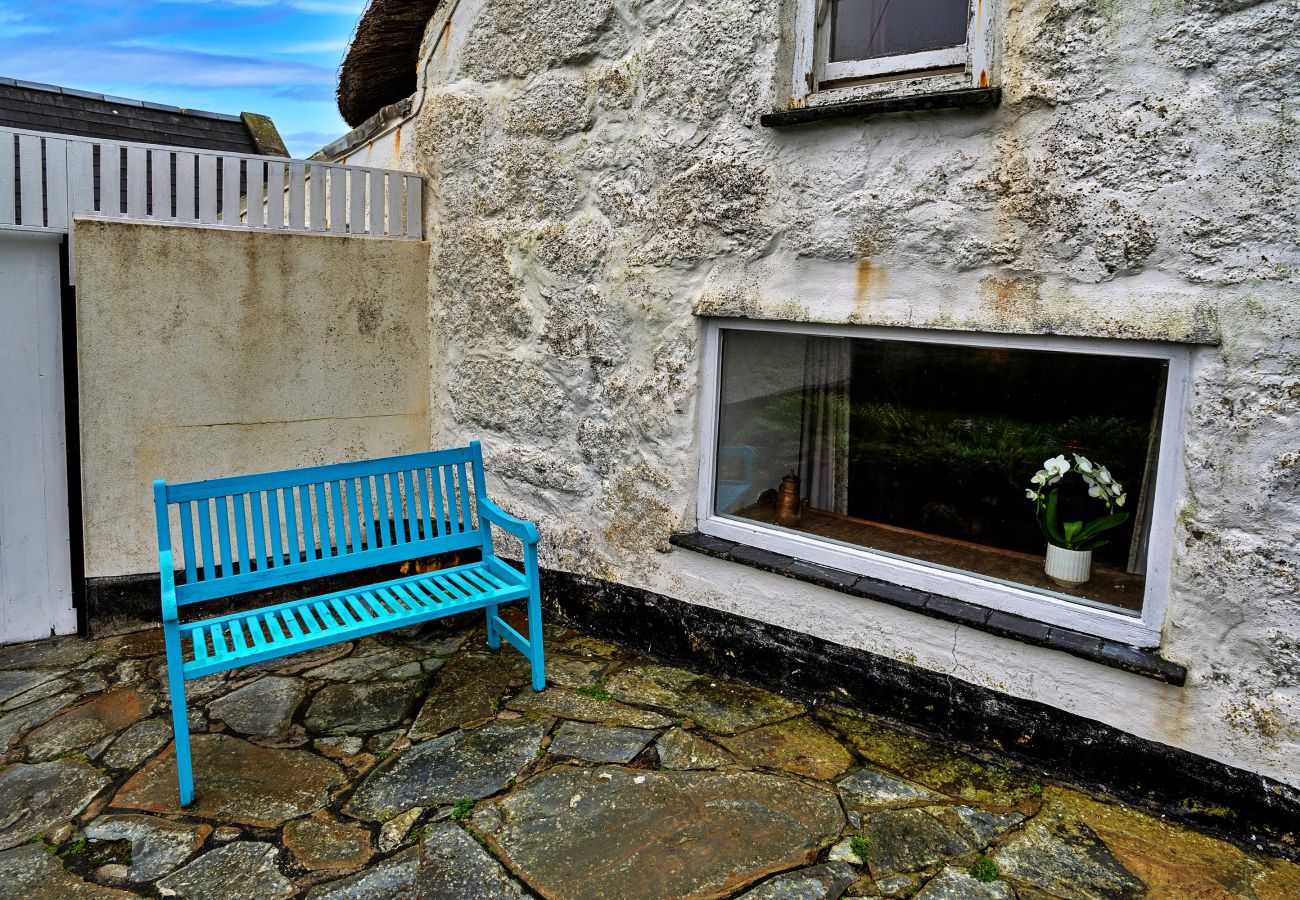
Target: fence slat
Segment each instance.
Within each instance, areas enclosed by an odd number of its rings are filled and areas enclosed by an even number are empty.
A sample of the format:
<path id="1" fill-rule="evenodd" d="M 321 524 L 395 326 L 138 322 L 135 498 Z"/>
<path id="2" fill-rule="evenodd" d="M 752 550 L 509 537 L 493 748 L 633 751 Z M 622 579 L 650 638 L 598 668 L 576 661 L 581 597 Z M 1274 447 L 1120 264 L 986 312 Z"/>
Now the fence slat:
<path id="1" fill-rule="evenodd" d="M 121 180 L 122 166 L 122 146 L 113 142 L 100 143 L 99 169 L 100 177 L 99 210 L 101 215 L 118 216 L 122 214 Z"/>
<path id="2" fill-rule="evenodd" d="M 31 135 L 20 135 L 18 145 L 19 165 L 20 221 L 23 225 L 40 227 L 44 225 L 43 206 L 44 199 L 41 154 L 41 138 Z"/>
<path id="3" fill-rule="evenodd" d="M 195 207 L 195 176 L 196 158 L 194 154 L 177 152 L 175 156 L 175 219 L 191 223 L 197 219 Z"/>
<path id="4" fill-rule="evenodd" d="M 347 193 L 346 189 L 347 177 L 347 169 L 329 168 L 329 204 L 330 212 L 328 220 L 328 230 L 332 233 L 343 233 L 347 231 L 346 222 L 346 205 Z"/>
<path id="5" fill-rule="evenodd" d="M 69 224 L 67 147 L 68 141 L 60 139 L 45 139 L 46 207 L 47 223 L 49 228 L 67 229 Z"/>
<path id="6" fill-rule="evenodd" d="M 94 144 L 84 141 L 69 141 L 67 151 L 68 157 L 69 209 L 72 216 L 91 214 L 95 211 L 94 194 Z M 0 161 L 0 170 L 4 164 Z M 0 145 L 4 139 L 0 137 Z"/>
<path id="7" fill-rule="evenodd" d="M 148 151 L 144 147 L 128 146 L 126 174 L 127 180 L 127 214 L 134 218 L 147 218 L 148 181 L 147 177 Z"/>
<path id="8" fill-rule="evenodd" d="M 384 228 L 385 200 L 384 186 L 385 176 L 383 172 L 378 170 L 372 170 L 369 174 L 369 233 L 376 235 L 382 235 L 386 233 Z"/>
<path id="9" fill-rule="evenodd" d="M 405 179 L 406 195 L 406 235 L 418 239 L 422 236 L 422 181 L 418 176 L 406 175 Z"/>
<path id="10" fill-rule="evenodd" d="M 267 162 L 267 206 L 266 225 L 270 228 L 279 229 L 284 227 L 285 182 L 285 175 L 284 164 L 276 159 Z"/>
<path id="11" fill-rule="evenodd" d="M 198 221 L 203 224 L 214 224 L 218 222 L 217 156 L 202 153 L 198 158 L 198 178 L 199 182 L 198 197 Z"/>
<path id="12" fill-rule="evenodd" d="M 309 226 L 311 230 L 319 232 L 325 230 L 327 221 L 326 200 L 325 201 L 328 176 L 328 169 L 319 165 L 312 165 L 309 173 L 310 199 L 308 213 Z"/>
<path id="13" fill-rule="evenodd" d="M 288 162 L 289 177 L 288 198 L 288 220 L 289 228 L 295 230 L 303 230 L 305 223 L 305 189 L 306 167 L 303 162 Z"/>
<path id="14" fill-rule="evenodd" d="M 151 217 L 157 219 L 172 219 L 171 177 L 172 155 L 169 151 L 150 150 Z"/>
<path id="15" fill-rule="evenodd" d="M 346 174 L 349 185 L 349 213 L 348 232 L 355 234 L 361 234 L 366 232 L 365 214 L 366 210 L 366 179 L 360 170 L 347 170 Z"/>
<path id="16" fill-rule="evenodd" d="M 265 167 L 263 161 L 255 159 L 245 159 L 246 186 L 245 207 L 245 224 L 251 227 L 261 227 L 264 223 L 265 204 L 264 189 Z"/>
<path id="17" fill-rule="evenodd" d="M 0 224 L 9 225 L 16 224 L 17 219 L 16 212 L 15 181 L 11 175 L 14 171 L 16 161 L 14 136 L 7 132 L 0 131 Z"/>
<path id="18" fill-rule="evenodd" d="M 405 182 L 405 178 L 400 175 L 389 173 L 386 177 L 388 193 L 388 219 L 385 234 L 392 236 L 401 235 L 405 233 L 403 225 L 403 197 Z"/>
<path id="19" fill-rule="evenodd" d="M 240 224 L 240 194 L 241 160 L 237 157 L 227 155 L 222 158 L 222 187 L 221 224 L 231 226 Z"/>

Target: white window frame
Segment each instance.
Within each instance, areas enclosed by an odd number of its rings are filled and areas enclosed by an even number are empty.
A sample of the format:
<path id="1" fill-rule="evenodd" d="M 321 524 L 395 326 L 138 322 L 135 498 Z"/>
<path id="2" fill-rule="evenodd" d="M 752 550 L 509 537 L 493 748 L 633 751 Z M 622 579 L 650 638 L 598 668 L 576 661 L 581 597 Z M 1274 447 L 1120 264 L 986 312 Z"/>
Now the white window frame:
<path id="1" fill-rule="evenodd" d="M 829 29 L 823 21 L 829 12 L 829 0 L 795 0 L 795 41 L 792 106 L 815 105 L 861 99 L 862 86 L 840 87 L 838 83 L 854 79 L 893 78 L 910 73 L 916 73 L 918 83 L 895 88 L 893 92 L 922 93 L 969 87 L 990 87 L 994 81 L 993 61 L 995 46 L 993 25 L 996 0 L 970 0 L 967 39 L 961 46 L 865 60 L 829 62 Z M 962 65 L 964 71 L 956 77 L 950 72 L 927 78 L 927 70 L 943 72 Z"/>
<path id="2" fill-rule="evenodd" d="M 711 318 L 706 325 L 701 404 L 701 444 L 697 505 L 699 532 L 850 572 L 960 600 L 1054 625 L 1141 647 L 1158 647 L 1170 596 L 1175 513 L 1183 485 L 1182 440 L 1192 352 L 1185 345 L 1077 337 L 995 334 L 866 326 L 844 326 Z M 1168 373 L 1150 531 L 1145 592 L 1140 616 L 1088 606 L 1056 594 L 883 552 L 832 542 L 792 530 L 717 514 L 714 506 L 723 330 L 744 330 L 833 337 L 865 338 L 992 348 L 1022 349 L 1122 357 L 1140 357 L 1167 361 Z"/>

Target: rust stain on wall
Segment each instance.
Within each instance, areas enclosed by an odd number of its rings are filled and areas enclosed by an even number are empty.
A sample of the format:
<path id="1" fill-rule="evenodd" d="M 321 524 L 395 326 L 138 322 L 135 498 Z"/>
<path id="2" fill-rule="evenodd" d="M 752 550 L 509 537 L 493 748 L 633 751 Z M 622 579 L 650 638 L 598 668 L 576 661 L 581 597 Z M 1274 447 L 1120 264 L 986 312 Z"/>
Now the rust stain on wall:
<path id="1" fill-rule="evenodd" d="M 873 295 L 878 293 L 883 284 L 885 277 L 885 272 L 868 257 L 860 257 L 856 266 L 856 284 L 854 304 L 854 319 L 864 319 L 868 316 L 870 301 Z"/>

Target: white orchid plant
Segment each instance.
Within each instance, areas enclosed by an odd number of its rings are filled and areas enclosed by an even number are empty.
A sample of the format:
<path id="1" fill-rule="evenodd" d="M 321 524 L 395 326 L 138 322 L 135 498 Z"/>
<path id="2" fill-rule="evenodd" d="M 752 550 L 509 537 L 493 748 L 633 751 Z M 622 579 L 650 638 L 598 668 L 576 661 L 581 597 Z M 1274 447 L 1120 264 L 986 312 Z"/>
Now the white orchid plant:
<path id="1" fill-rule="evenodd" d="M 1101 534 L 1123 524 L 1129 517 L 1129 513 L 1117 511 L 1126 503 L 1127 495 L 1105 466 L 1099 466 L 1082 456 L 1073 453 L 1073 465 L 1063 454 L 1043 462 L 1043 467 L 1031 479 L 1033 486 L 1026 490 L 1026 497 L 1034 502 L 1037 521 L 1049 543 L 1069 550 L 1088 551 L 1096 549 L 1107 543 Z M 1058 516 L 1059 494 L 1058 485 L 1071 470 L 1075 472 L 1088 484 L 1088 496 L 1104 501 L 1108 514 L 1086 521 L 1060 522 Z"/>

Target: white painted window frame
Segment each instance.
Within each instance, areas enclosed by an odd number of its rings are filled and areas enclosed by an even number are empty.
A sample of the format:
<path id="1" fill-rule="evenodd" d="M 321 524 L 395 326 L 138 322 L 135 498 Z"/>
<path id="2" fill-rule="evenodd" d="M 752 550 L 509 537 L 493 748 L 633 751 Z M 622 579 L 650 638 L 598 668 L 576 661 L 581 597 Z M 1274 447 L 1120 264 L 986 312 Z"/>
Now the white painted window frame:
<path id="1" fill-rule="evenodd" d="M 816 563 L 1136 646 L 1158 647 L 1169 601 L 1175 512 L 1183 487 L 1182 441 L 1191 362 L 1191 348 L 1176 344 L 1063 336 L 995 334 L 866 326 L 844 326 L 710 318 L 706 326 L 702 379 L 697 528 L 703 533 Z M 1036 350 L 1164 360 L 1169 364 L 1150 534 L 1144 601 L 1140 616 L 1084 605 L 1069 597 L 887 553 L 834 542 L 784 528 L 717 514 L 714 506 L 723 330 L 744 330 L 833 337 L 865 338 L 979 347 Z"/>
<path id="2" fill-rule="evenodd" d="M 996 0 L 971 0 L 966 43 L 957 47 L 911 53 L 869 60 L 829 62 L 829 27 L 824 27 L 829 8 L 828 0 L 796 0 L 794 29 L 795 43 L 792 99 L 795 106 L 842 102 L 856 98 L 861 90 L 839 87 L 837 83 L 855 79 L 881 78 L 914 73 L 920 77 L 922 85 L 906 88 L 907 93 L 949 90 L 959 87 L 990 87 L 994 80 L 993 63 L 996 44 L 994 30 Z M 948 69 L 963 65 L 964 71 L 960 77 L 934 77 L 926 87 L 925 71 Z"/>

